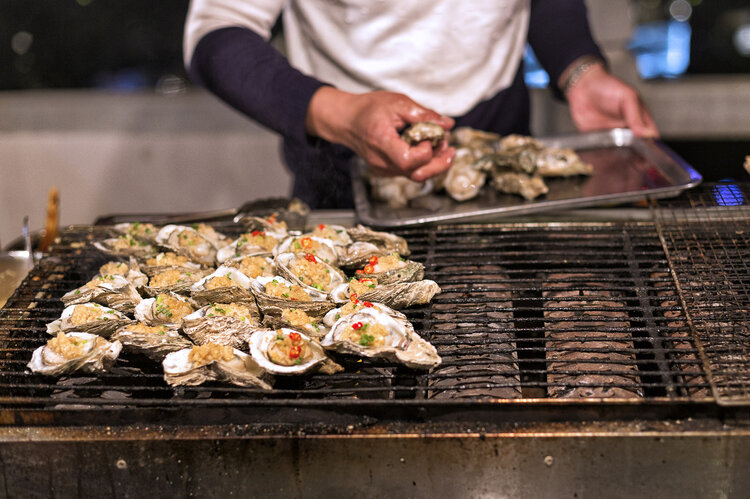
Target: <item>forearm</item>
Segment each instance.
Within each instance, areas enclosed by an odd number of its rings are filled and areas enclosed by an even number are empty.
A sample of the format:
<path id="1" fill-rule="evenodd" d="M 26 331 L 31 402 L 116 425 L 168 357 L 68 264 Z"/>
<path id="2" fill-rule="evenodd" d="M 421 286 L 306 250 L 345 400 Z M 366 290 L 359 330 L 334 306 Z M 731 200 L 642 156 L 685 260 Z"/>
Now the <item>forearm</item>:
<path id="1" fill-rule="evenodd" d="M 189 68 L 191 78 L 234 108 L 291 140 L 304 141 L 307 133 L 305 126 L 307 111 L 311 98 L 323 83 L 294 69 L 284 57 L 259 35 L 246 28 L 224 28 L 207 34 L 197 43 Z"/>

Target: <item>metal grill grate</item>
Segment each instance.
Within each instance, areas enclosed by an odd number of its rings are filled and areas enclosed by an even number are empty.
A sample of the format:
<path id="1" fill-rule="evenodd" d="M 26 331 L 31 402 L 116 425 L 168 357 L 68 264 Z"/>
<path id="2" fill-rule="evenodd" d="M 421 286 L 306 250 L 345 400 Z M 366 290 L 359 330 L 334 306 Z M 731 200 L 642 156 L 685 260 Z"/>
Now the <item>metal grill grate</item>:
<path id="1" fill-rule="evenodd" d="M 676 200 L 662 202 L 654 211 L 656 220 L 670 264 L 679 285 L 680 296 L 688 312 L 687 320 L 692 324 L 705 368 L 710 372 L 709 379 L 718 403 L 726 405 L 746 404 L 750 398 L 750 331 L 747 320 L 750 309 L 750 275 L 748 264 L 750 253 L 750 211 L 747 206 L 750 196 L 745 185 L 724 182 L 690 193 Z"/>
<path id="2" fill-rule="evenodd" d="M 104 237 L 106 230 L 100 227 L 74 227 L 64 232 L 61 244 L 40 263 L 0 313 L 0 404 L 17 408 L 118 408 L 224 406 L 284 407 L 291 410 L 311 402 L 340 409 L 367 402 L 385 410 L 407 406 L 447 408 L 459 401 L 469 401 L 480 407 L 502 401 L 503 405 L 541 401 L 564 405 L 588 397 L 617 401 L 616 408 L 651 401 L 662 403 L 710 400 L 710 391 L 672 275 L 655 226 L 650 223 L 601 223 L 593 224 L 523 224 L 455 225 L 402 229 L 416 259 L 426 264 L 426 277 L 437 281 L 444 291 L 430 305 L 404 311 L 419 333 L 431 341 L 444 359 L 442 366 L 430 373 L 419 373 L 392 364 L 364 362 L 351 358 L 338 359 L 347 369 L 341 374 L 278 380 L 272 393 L 218 384 L 172 389 L 163 382 L 160 365 L 136 356 L 121 355 L 113 371 L 99 376 L 76 375 L 56 379 L 30 374 L 25 367 L 33 350 L 48 339 L 44 327 L 64 309 L 59 297 L 89 280 L 108 259 L 89 246 L 91 239 Z M 217 228 L 231 235 L 236 227 L 219 224 Z"/>

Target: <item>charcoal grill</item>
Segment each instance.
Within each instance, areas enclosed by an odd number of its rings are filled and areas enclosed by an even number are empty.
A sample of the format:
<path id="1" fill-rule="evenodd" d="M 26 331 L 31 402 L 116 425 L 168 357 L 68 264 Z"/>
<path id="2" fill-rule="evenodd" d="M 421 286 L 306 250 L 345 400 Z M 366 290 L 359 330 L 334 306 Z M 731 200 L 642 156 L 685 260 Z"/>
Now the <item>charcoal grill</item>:
<path id="1" fill-rule="evenodd" d="M 737 466 L 748 462 L 750 387 L 750 334 L 747 321 L 750 280 L 747 263 L 750 215 L 747 186 L 721 183 L 704 185 L 673 200 L 655 201 L 640 220 L 525 220 L 481 224 L 417 226 L 394 231 L 408 239 L 413 258 L 425 264 L 425 277 L 437 281 L 444 291 L 430 305 L 404 310 L 417 332 L 436 345 L 444 363 L 431 373 L 420 373 L 396 365 L 341 357 L 344 373 L 278 380 L 272 393 L 215 383 L 174 389 L 163 382 L 160 366 L 137 356 L 121 356 L 112 372 L 97 376 L 75 375 L 57 380 L 31 374 L 25 368 L 33 350 L 48 339 L 44 326 L 60 315 L 62 294 L 87 282 L 107 259 L 89 244 L 109 234 L 108 226 L 72 226 L 63 231 L 60 242 L 35 268 L 0 312 L 0 418 L 7 462 L 18 464 L 9 453 L 23 441 L 50 443 L 52 454 L 27 446 L 42 469 L 63 458 L 58 454 L 106 441 L 125 464 L 108 454 L 103 467 L 116 475 L 136 459 L 140 471 L 149 465 L 120 440 L 133 440 L 159 457 L 164 474 L 193 473 L 200 484 L 223 488 L 220 472 L 202 473 L 199 459 L 187 470 L 163 460 L 204 451 L 207 439 L 233 452 L 247 452 L 247 440 L 257 441 L 255 451 L 275 455 L 279 444 L 286 452 L 280 466 L 297 468 L 289 490 L 304 491 L 305 482 L 325 489 L 364 490 L 352 477 L 327 485 L 312 475 L 318 445 L 341 454 L 340 466 L 352 466 L 350 441 L 370 453 L 361 463 L 399 481 L 398 492 L 415 472 L 433 474 L 431 487 L 443 482 L 422 455 L 432 441 L 445 458 L 456 452 L 454 439 L 475 451 L 462 465 L 484 470 L 499 448 L 533 464 L 526 469 L 548 474 L 570 445 L 585 453 L 599 452 L 606 461 L 592 467 L 602 473 L 618 473 L 616 452 L 626 452 L 631 469 L 662 463 L 665 471 L 696 464 L 683 455 L 723 455 L 722 461 L 690 476 L 703 478 L 708 490 L 682 484 L 671 489 L 689 494 L 749 485 Z M 478 490 L 515 476 L 508 493 L 536 491 L 510 467 L 485 478 Z M 391 462 L 395 452 L 421 463 L 410 472 L 378 468 L 378 458 Z M 223 452 L 207 451 L 238 474 L 245 459 L 229 462 Z M 568 469 L 565 481 L 574 492 L 585 478 Z M 216 221 L 214 227 L 232 236 L 240 231 L 232 222 Z M 636 459 L 653 436 L 665 444 Z M 666 485 L 650 472 L 640 483 Z M 163 439 L 181 442 L 164 447 Z M 263 463 L 264 474 L 275 472 Z"/>

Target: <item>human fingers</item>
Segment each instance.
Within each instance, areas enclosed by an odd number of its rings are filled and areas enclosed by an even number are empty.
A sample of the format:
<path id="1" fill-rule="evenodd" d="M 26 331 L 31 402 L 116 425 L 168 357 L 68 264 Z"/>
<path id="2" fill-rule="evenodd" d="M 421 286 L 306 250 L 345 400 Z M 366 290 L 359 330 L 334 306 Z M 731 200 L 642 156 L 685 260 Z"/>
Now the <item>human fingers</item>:
<path id="1" fill-rule="evenodd" d="M 446 147 L 438 152 L 426 165 L 420 167 L 413 171 L 409 177 L 412 180 L 420 182 L 439 174 L 449 169 L 455 156 L 456 150 L 452 147 Z"/>
<path id="2" fill-rule="evenodd" d="M 633 132 L 636 136 L 650 138 L 655 138 L 659 136 L 658 128 L 647 110 L 637 95 L 634 93 L 624 100 L 622 107 L 623 118 L 626 124 Z"/>
<path id="3" fill-rule="evenodd" d="M 392 169 L 400 174 L 409 174 L 418 168 L 430 162 L 433 158 L 433 148 L 429 142 L 424 141 L 411 147 L 396 134 L 396 135 L 385 140 L 381 143 L 379 153 L 385 167 Z"/>
<path id="4" fill-rule="evenodd" d="M 455 123 L 453 119 L 447 116 L 442 115 L 431 109 L 425 107 L 406 97 L 403 108 L 401 111 L 401 117 L 405 123 L 410 124 L 421 122 L 432 122 L 442 127 L 443 129 L 448 130 L 452 129 Z"/>

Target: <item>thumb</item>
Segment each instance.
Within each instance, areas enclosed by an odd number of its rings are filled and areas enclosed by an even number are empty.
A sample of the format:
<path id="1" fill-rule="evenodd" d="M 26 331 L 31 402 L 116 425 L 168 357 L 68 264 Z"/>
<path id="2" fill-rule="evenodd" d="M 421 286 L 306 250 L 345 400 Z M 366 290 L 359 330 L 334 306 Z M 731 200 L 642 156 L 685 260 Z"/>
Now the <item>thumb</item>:
<path id="1" fill-rule="evenodd" d="M 446 130 L 450 130 L 454 125 L 455 123 L 453 119 L 447 116 L 442 115 L 433 110 L 420 105 L 409 99 L 410 103 L 403 111 L 401 117 L 406 123 L 411 124 L 422 122 L 432 122 L 440 126 Z"/>

